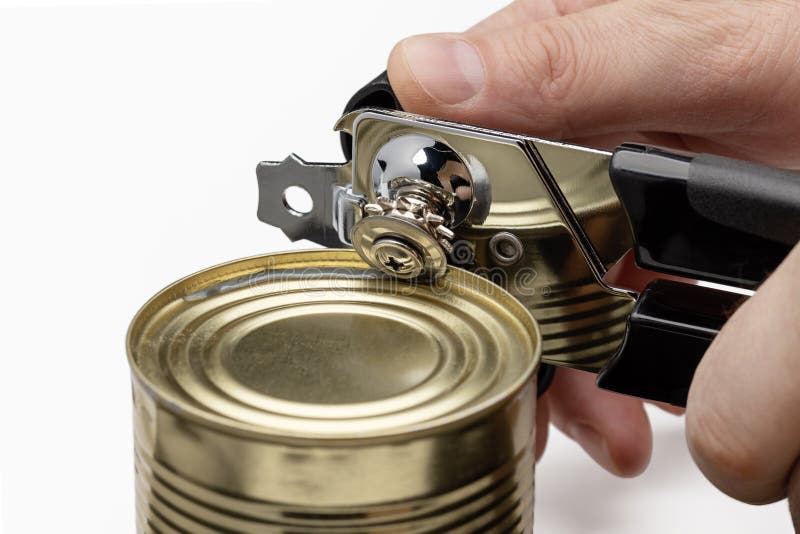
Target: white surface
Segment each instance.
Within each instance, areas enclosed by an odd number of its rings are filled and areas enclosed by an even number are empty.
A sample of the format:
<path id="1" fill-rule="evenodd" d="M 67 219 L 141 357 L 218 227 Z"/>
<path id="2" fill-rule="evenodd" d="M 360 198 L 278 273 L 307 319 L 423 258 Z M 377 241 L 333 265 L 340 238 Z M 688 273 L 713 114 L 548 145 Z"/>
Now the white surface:
<path id="1" fill-rule="evenodd" d="M 352 92 L 382 69 L 393 42 L 410 33 L 464 29 L 502 2 L 406 0 L 399 2 L 156 3 L 152 1 L 100 7 L 101 2 L 82 2 L 82 7 L 53 7 L 58 1 L 10 3 L 45 7 L 0 9 L 0 151 L 3 306 L 0 374 L 2 518 L 6 533 L 133 533 L 133 471 L 129 384 L 123 342 L 127 324 L 139 306 L 160 287 L 184 275 L 219 262 L 268 251 L 309 246 L 289 243 L 280 232 L 256 221 L 255 163 L 262 159 L 281 159 L 293 150 L 312 161 L 339 161 L 338 137 L 329 130 Z M 680 418 L 655 413 L 656 449 L 650 470 L 638 480 L 617 480 L 593 465 L 573 444 L 554 431 L 537 477 L 537 533 L 790 533 L 785 503 L 759 508 L 739 504 L 716 492 L 694 468 L 685 449 Z"/>

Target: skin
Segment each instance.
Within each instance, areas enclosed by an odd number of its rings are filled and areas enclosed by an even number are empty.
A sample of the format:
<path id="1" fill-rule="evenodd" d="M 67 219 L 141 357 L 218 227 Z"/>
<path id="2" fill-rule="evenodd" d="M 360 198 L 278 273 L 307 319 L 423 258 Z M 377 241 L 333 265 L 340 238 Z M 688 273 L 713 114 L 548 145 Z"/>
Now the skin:
<path id="1" fill-rule="evenodd" d="M 403 107 L 409 111 L 479 125 L 610 149 L 625 141 L 639 141 L 698 152 L 712 153 L 800 170 L 800 4 L 794 0 L 517 0 L 464 33 L 415 36 L 398 43 L 389 57 L 389 77 Z M 783 263 L 732 317 L 706 353 L 691 385 L 686 413 L 687 444 L 697 464 L 711 482 L 728 495 L 748 503 L 768 503 L 788 497 L 796 530 L 800 524 L 800 385 L 800 247 L 796 247 Z M 651 429 L 641 401 L 596 389 L 593 375 L 561 369 L 538 407 L 538 455 L 545 449 L 548 421 L 577 441 L 602 467 L 619 476 L 635 476 L 647 467 L 652 447 Z"/>

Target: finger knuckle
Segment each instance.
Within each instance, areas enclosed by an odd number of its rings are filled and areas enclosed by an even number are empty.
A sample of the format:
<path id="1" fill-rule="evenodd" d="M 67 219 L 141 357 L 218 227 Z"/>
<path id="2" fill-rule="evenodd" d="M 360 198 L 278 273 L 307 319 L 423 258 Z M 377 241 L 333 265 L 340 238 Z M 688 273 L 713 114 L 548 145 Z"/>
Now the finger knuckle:
<path id="1" fill-rule="evenodd" d="M 517 44 L 523 59 L 522 64 L 526 71 L 523 75 L 530 83 L 530 89 L 534 91 L 539 103 L 543 105 L 554 104 L 563 104 L 573 92 L 580 78 L 580 67 L 577 30 L 575 26 L 566 23 L 563 19 L 555 22 L 545 21 L 524 32 L 519 33 L 520 42 Z"/>
<path id="2" fill-rule="evenodd" d="M 653 2 L 657 15 L 651 23 L 669 29 L 674 48 L 671 53 L 683 56 L 688 80 L 702 80 L 702 87 L 715 88 L 705 96 L 721 103 L 735 102 L 741 106 L 746 106 L 767 100 L 777 73 L 777 63 L 781 56 L 776 47 L 787 41 L 783 37 L 787 23 L 787 10 L 783 6 L 750 0 L 733 3 L 724 3 L 703 1 L 690 3 Z"/>
<path id="3" fill-rule="evenodd" d="M 792 106 L 786 106 L 787 86 L 790 100 L 796 98 L 796 89 L 800 80 L 797 74 L 797 56 L 792 53 L 787 53 L 786 44 L 797 41 L 797 15 L 790 17 L 785 7 L 776 4 L 763 6 L 758 9 L 741 4 L 725 15 L 718 15 L 708 31 L 711 43 L 706 57 L 705 72 L 713 86 L 719 88 L 717 94 L 721 103 L 737 103 L 742 121 L 739 128 L 750 128 L 763 122 L 763 118 L 777 113 L 787 115 L 786 110 L 791 110 Z"/>
<path id="4" fill-rule="evenodd" d="M 765 22 L 761 15 L 747 11 L 732 10 L 724 15 L 718 15 L 705 27 L 711 47 L 706 51 L 708 71 L 710 75 L 717 77 L 719 81 L 732 87 L 740 87 L 743 81 L 751 79 L 766 63 L 770 62 L 770 34 L 763 31 Z"/>

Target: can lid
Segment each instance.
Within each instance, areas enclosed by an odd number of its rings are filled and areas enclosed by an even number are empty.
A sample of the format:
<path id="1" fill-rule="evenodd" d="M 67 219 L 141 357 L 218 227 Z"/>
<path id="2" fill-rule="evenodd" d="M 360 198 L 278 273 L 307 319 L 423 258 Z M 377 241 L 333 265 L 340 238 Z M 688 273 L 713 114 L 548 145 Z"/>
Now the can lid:
<path id="1" fill-rule="evenodd" d="M 220 265 L 184 278 L 161 291 L 139 311 L 128 332 L 128 355 L 135 377 L 170 408 L 212 424 L 284 438 L 352 439 L 401 434 L 462 422 L 513 396 L 532 377 L 541 356 L 538 326 L 526 308 L 498 286 L 474 274 L 453 267 L 433 285 L 397 280 L 368 267 L 354 251 L 324 249 L 259 256 Z"/>

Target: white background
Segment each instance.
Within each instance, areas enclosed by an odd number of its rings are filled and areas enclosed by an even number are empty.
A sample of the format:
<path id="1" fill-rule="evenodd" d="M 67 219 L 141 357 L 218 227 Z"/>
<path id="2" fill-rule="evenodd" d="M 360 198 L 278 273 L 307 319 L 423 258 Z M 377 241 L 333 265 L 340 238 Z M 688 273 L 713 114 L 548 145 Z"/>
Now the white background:
<path id="1" fill-rule="evenodd" d="M 257 222 L 255 166 L 260 159 L 281 159 L 293 150 L 311 161 L 340 161 L 339 142 L 331 127 L 352 92 L 383 69 L 392 44 L 409 33 L 463 30 L 504 2 L 407 0 L 391 2 L 91 2 L 21 2 L 0 12 L 0 217 L 2 225 L 0 375 L 0 519 L 3 533 L 133 533 L 133 472 L 130 391 L 123 343 L 127 324 L 137 309 L 157 289 L 186 274 L 226 260 L 276 250 L 308 247 L 307 243 L 290 243 L 279 231 Z M 536 531 L 540 533 L 790 533 L 785 502 L 760 508 L 740 504 L 714 491 L 692 464 L 685 447 L 681 419 L 652 410 L 656 435 L 654 459 L 646 475 L 634 480 L 617 480 L 592 464 L 577 447 L 554 430 L 537 474 Z"/>

